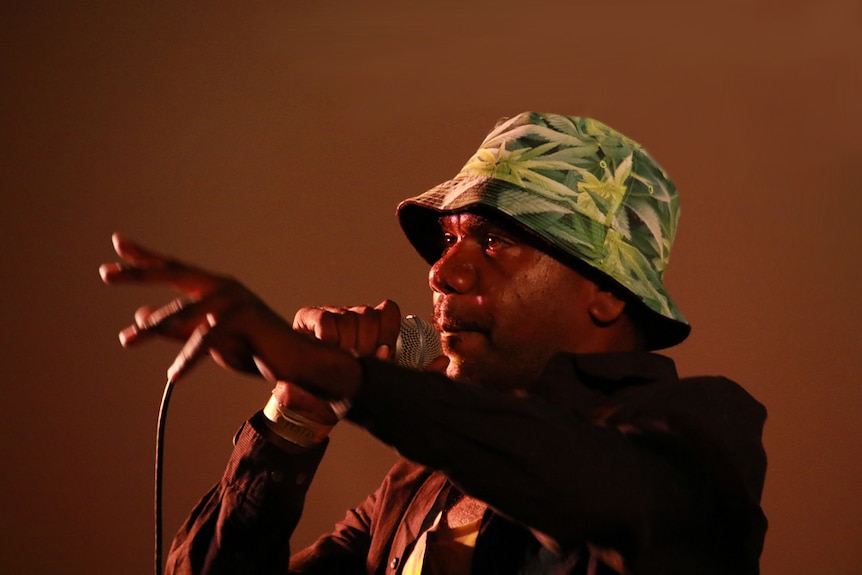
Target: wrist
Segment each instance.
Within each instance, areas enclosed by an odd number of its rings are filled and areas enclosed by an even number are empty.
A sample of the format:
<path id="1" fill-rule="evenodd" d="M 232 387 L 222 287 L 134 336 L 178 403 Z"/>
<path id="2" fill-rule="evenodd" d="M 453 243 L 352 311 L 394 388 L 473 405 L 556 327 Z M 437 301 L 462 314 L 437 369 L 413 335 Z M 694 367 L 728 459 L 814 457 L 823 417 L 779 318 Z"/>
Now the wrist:
<path id="1" fill-rule="evenodd" d="M 310 447 L 321 443 L 328 435 L 334 426 L 315 422 L 302 415 L 291 410 L 286 406 L 279 403 L 277 397 L 273 393 L 263 410 L 267 427 L 278 436 L 294 444 L 304 447 Z"/>

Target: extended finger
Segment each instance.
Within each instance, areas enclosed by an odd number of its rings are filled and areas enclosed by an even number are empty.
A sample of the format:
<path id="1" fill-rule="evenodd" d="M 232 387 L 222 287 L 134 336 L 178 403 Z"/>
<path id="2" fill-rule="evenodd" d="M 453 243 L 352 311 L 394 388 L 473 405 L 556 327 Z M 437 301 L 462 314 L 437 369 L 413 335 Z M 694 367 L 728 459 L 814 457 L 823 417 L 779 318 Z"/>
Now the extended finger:
<path id="1" fill-rule="evenodd" d="M 208 321 L 199 325 L 176 357 L 174 361 L 167 371 L 167 377 L 170 382 L 175 382 L 191 369 L 200 359 L 208 349 L 208 340 L 207 336 L 210 332 L 211 328 L 215 325 L 215 319 L 209 316 Z"/>
<path id="2" fill-rule="evenodd" d="M 135 323 L 120 332 L 119 337 L 121 344 L 125 347 L 129 347 L 145 339 L 154 335 L 166 336 L 174 339 L 187 340 L 196 327 L 202 322 L 205 315 L 204 311 L 192 308 L 194 301 L 186 298 L 177 298 L 159 309 L 148 306 L 140 307 L 135 314 Z"/>
<path id="3" fill-rule="evenodd" d="M 115 251 L 124 261 L 104 264 L 98 269 L 104 284 L 132 283 L 169 283 L 178 289 L 194 295 L 198 295 L 213 290 L 230 281 L 229 279 L 153 251 L 119 234 L 113 234 L 112 239 Z"/>
<path id="4" fill-rule="evenodd" d="M 144 270 L 160 269 L 168 266 L 168 258 L 144 247 L 121 234 L 115 233 L 111 238 L 114 249 L 123 261 L 107 264 L 103 264 L 100 268 L 100 274 L 106 283 L 128 280 L 138 280 Z"/>
<path id="5" fill-rule="evenodd" d="M 118 233 L 112 234 L 112 243 L 115 251 L 124 261 L 134 265 L 145 267 L 160 265 L 169 259 L 165 256 L 145 247 L 138 243 Z"/>
<path id="6" fill-rule="evenodd" d="M 178 290 L 186 293 L 193 297 L 199 297 L 203 294 L 214 291 L 230 281 L 223 277 L 173 260 L 163 265 L 152 267 L 141 267 L 120 262 L 100 265 L 99 271 L 102 281 L 108 285 L 123 284 L 168 284 Z"/>
<path id="7" fill-rule="evenodd" d="M 173 329 L 196 318 L 202 318 L 204 313 L 197 308 L 203 307 L 204 301 L 199 302 L 185 297 L 178 297 L 166 305 L 148 313 L 145 308 L 139 309 L 135 316 L 136 324 L 141 332 L 152 332 L 164 335 L 170 335 Z"/>
<path id="8" fill-rule="evenodd" d="M 135 322 L 131 325 L 124 329 L 119 334 L 120 343 L 125 347 L 130 347 L 144 338 L 149 333 L 140 331 L 139 326 L 143 324 L 149 316 L 151 316 L 158 308 L 151 306 L 141 306 L 135 313 Z"/>
<path id="9" fill-rule="evenodd" d="M 138 309 L 135 315 L 135 324 L 123 330 L 120 334 L 121 343 L 127 347 L 149 336 L 156 335 L 183 340 L 188 339 L 196 327 L 206 320 L 207 316 L 222 317 L 229 315 L 237 308 L 249 303 L 250 299 L 245 292 L 237 293 L 231 289 L 212 293 L 201 299 L 195 299 L 187 297 L 180 297 L 173 300 L 166 305 L 156 309 L 146 306 Z"/>

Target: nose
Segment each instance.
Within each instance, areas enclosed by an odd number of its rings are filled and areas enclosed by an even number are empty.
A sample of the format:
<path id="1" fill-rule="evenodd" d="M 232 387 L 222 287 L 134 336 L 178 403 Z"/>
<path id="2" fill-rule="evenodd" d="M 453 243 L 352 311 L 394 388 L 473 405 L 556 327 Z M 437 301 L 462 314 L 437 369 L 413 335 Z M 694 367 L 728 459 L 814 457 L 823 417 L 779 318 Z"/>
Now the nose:
<path id="1" fill-rule="evenodd" d="M 470 246 L 464 242 L 457 242 L 455 245 L 448 247 L 441 257 L 433 264 L 429 272 L 429 285 L 433 291 L 443 294 L 450 294 L 454 293 L 461 294 L 468 293 L 475 288 L 478 281 L 477 267 L 470 254 Z"/>

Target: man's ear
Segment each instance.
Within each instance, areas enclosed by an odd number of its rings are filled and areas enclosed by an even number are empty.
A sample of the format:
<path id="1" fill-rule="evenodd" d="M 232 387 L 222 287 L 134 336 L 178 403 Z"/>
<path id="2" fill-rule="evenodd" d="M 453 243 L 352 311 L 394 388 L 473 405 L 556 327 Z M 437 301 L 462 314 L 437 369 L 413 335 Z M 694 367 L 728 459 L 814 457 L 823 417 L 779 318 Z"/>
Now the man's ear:
<path id="1" fill-rule="evenodd" d="M 595 293 L 593 298 L 588 307 L 588 312 L 593 321 L 598 325 L 603 326 L 607 326 L 616 322 L 624 312 L 626 306 L 626 302 L 616 296 L 610 291 L 598 289 Z"/>

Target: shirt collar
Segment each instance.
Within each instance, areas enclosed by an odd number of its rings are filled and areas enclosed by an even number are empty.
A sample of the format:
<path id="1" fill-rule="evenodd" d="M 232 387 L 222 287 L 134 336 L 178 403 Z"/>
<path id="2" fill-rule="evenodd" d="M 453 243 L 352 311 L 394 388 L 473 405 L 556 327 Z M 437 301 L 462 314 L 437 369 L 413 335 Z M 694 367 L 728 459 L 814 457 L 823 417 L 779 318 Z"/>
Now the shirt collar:
<path id="1" fill-rule="evenodd" d="M 623 387 L 661 381 L 676 381 L 678 377 L 674 361 L 669 357 L 649 352 L 614 352 L 610 353 L 579 354 L 561 353 L 554 356 L 548 364 L 535 389 L 536 395 L 549 396 L 556 396 L 574 383 L 578 383 L 602 392 L 610 392 Z"/>

